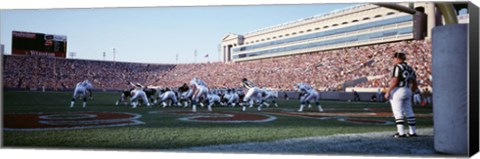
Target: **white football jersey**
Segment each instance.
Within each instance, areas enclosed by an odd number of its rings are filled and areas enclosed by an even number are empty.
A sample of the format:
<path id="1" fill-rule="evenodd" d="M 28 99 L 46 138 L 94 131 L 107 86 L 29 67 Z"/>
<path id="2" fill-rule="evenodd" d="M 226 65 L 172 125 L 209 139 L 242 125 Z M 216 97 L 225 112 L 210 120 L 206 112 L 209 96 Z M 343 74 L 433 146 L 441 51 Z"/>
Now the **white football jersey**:
<path id="1" fill-rule="evenodd" d="M 197 88 L 199 88 L 199 86 L 203 86 L 207 87 L 207 85 L 201 80 L 197 78 L 193 78 L 190 82 L 190 85 L 193 85 Z"/>
<path id="2" fill-rule="evenodd" d="M 304 83 L 300 83 L 298 84 L 297 85 L 297 86 L 299 90 L 304 92 L 308 92 L 314 89 L 309 85 Z"/>

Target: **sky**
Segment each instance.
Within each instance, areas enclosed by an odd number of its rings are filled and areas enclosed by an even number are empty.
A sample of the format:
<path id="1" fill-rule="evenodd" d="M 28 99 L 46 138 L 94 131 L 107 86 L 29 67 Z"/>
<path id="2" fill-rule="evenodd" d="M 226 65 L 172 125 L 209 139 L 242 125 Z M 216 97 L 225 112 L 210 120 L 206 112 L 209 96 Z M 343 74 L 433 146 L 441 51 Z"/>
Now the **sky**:
<path id="1" fill-rule="evenodd" d="M 11 54 L 11 45 L 12 31 L 34 32 L 67 36 L 67 58 L 99 60 L 120 61 L 128 62 L 159 63 L 173 64 L 177 63 L 212 62 L 220 61 L 220 53 L 219 46 L 221 39 L 229 33 L 242 34 L 263 28 L 326 13 L 358 4 L 359 3 L 334 3 L 324 4 L 319 3 L 315 4 L 288 4 L 266 5 L 224 5 L 196 6 L 122 7 L 78 8 L 32 9 L 0 9 L 0 32 L 1 36 L 0 43 L 4 45 L 6 54 Z M 75 56 L 70 56 L 70 52 L 75 52 Z M 115 47 L 115 54 L 112 52 Z"/>

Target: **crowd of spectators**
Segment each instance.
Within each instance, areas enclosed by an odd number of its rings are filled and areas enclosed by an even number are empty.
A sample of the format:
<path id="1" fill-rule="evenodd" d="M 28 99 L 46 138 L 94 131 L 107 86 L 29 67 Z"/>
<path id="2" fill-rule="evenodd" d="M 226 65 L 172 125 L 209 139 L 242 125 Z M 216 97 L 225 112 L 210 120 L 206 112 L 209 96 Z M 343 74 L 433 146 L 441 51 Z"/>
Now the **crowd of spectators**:
<path id="1" fill-rule="evenodd" d="M 210 88 L 233 88 L 240 87 L 242 78 L 247 78 L 259 86 L 279 90 L 293 90 L 293 84 L 300 82 L 307 83 L 320 90 L 335 88 L 343 83 L 365 77 L 381 77 L 358 84 L 356 87 L 362 87 L 375 88 L 388 86 L 390 72 L 393 67 L 391 59 L 392 54 L 397 51 L 405 51 L 407 55 L 407 62 L 416 70 L 420 87 L 431 86 L 431 43 L 427 41 L 404 41 L 400 42 L 389 43 L 317 52 L 242 62 L 223 63 L 219 62 L 171 65 L 98 61 L 86 60 L 76 60 L 35 56 L 25 56 L 5 55 L 3 63 L 4 68 L 3 77 L 4 87 L 13 88 L 45 88 L 57 90 L 73 88 L 77 82 L 87 79 L 91 80 L 96 89 L 124 89 L 128 87 L 127 81 L 137 82 L 147 85 L 152 85 L 164 87 L 178 87 L 184 83 L 188 83 L 193 77 L 198 77 L 205 81 Z"/>
<path id="2" fill-rule="evenodd" d="M 389 45 L 382 45 L 380 50 L 383 54 L 380 54 L 374 58 L 375 64 L 370 66 L 371 67 L 369 75 L 364 72 L 360 73 L 362 74 L 370 76 L 383 75 L 383 77 L 381 78 L 357 85 L 357 87 L 375 88 L 378 87 L 387 87 L 390 79 L 391 73 L 391 69 L 393 69 L 391 58 L 393 52 L 404 50 L 407 54 L 407 58 L 406 62 L 413 67 L 416 72 L 419 85 L 419 87 L 432 87 L 431 65 L 432 61 L 431 46 L 431 42 L 427 41 L 406 41 L 397 43 L 392 43 Z"/>
<path id="3" fill-rule="evenodd" d="M 43 88 L 56 90 L 73 89 L 77 83 L 86 79 L 90 80 L 96 89 L 115 90 L 128 88 L 128 81 L 134 81 L 144 83 L 151 79 L 157 79 L 166 71 L 173 68 L 174 65 L 151 64 L 135 63 L 112 62 L 85 60 L 76 60 L 38 56 L 5 55 L 3 58 L 3 79 L 4 87 L 9 88 L 34 89 L 39 89 Z"/>
<path id="4" fill-rule="evenodd" d="M 387 87 L 392 67 L 392 54 L 398 51 L 404 51 L 408 54 L 407 61 L 416 70 L 420 87 L 426 87 L 431 86 L 431 43 L 428 41 L 403 41 L 401 42 L 379 44 L 359 47 L 355 47 L 326 51 L 297 55 L 242 62 L 232 63 L 188 64 L 178 65 L 173 69 L 169 71 L 160 85 L 178 85 L 178 81 L 188 82 L 191 78 L 196 76 L 202 79 L 213 88 L 230 88 L 239 87 L 241 78 L 249 78 L 259 86 L 280 90 L 292 90 L 294 83 L 302 82 L 307 83 L 320 90 L 335 89 L 343 83 L 364 77 L 382 77 L 377 79 L 358 84 L 356 87 L 365 87 L 370 88 Z"/>

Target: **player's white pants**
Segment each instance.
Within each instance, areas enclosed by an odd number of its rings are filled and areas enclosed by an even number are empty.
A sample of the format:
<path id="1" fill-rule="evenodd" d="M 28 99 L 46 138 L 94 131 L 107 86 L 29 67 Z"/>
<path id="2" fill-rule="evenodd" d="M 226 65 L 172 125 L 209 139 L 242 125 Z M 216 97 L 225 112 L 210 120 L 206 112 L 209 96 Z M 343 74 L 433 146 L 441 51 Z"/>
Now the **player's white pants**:
<path id="1" fill-rule="evenodd" d="M 318 92 L 314 90 L 309 90 L 305 95 L 301 97 L 300 101 L 301 103 L 300 107 L 298 111 L 301 112 L 303 111 L 304 104 L 309 103 L 309 101 L 313 100 L 317 106 L 319 111 L 322 112 L 323 112 L 323 109 L 319 103 L 320 96 Z M 309 109 L 310 108 L 310 104 L 308 104 Z"/>
<path id="2" fill-rule="evenodd" d="M 203 86 L 199 86 L 196 91 L 197 91 L 196 94 L 193 94 L 192 100 L 196 102 L 198 102 L 199 98 L 202 97 L 206 98 L 209 90 L 207 87 Z"/>
<path id="3" fill-rule="evenodd" d="M 220 103 L 221 101 L 220 102 L 220 97 L 218 95 L 212 94 L 211 95 L 207 95 L 208 103 L 209 101 L 208 110 L 211 111 L 212 111 L 211 106 L 216 102 Z"/>
<path id="4" fill-rule="evenodd" d="M 119 103 L 122 102 L 126 105 L 125 106 L 127 105 L 127 98 L 123 92 L 122 93 L 120 99 L 115 102 L 115 104 L 117 107 Z"/>
<path id="5" fill-rule="evenodd" d="M 413 108 L 412 110 L 411 96 L 412 92 L 411 92 L 410 88 L 404 87 L 397 87 L 392 90 L 390 101 L 392 109 L 393 114 L 396 120 L 397 119 L 402 119 L 405 117 L 414 117 Z"/>
<path id="6" fill-rule="evenodd" d="M 133 91 L 133 95 L 131 99 L 129 100 L 132 102 L 133 106 L 133 108 L 136 108 L 137 103 L 134 102 L 134 100 L 138 98 L 142 98 L 143 100 L 147 105 L 148 106 L 150 106 L 150 104 L 145 92 L 143 90 L 139 89 L 137 90 L 133 90 L 132 93 Z"/>
<path id="7" fill-rule="evenodd" d="M 86 100 L 87 92 L 87 88 L 80 86 L 75 88 L 71 102 L 70 107 L 73 107 L 75 102 L 75 99 L 79 97 L 83 97 L 83 107 L 86 107 Z"/>
<path id="8" fill-rule="evenodd" d="M 220 102 L 220 97 L 217 95 L 208 95 L 208 99 L 210 104 L 213 104 L 215 102 Z"/>
<path id="9" fill-rule="evenodd" d="M 159 96 L 160 98 L 160 103 L 165 102 L 165 101 L 170 99 L 171 101 L 172 99 L 172 104 L 175 105 L 177 104 L 177 98 L 174 92 L 172 91 L 168 91 L 164 93 Z M 164 104 L 163 107 L 166 107 L 166 104 Z"/>
<path id="10" fill-rule="evenodd" d="M 273 96 L 269 93 L 271 92 L 267 92 L 265 97 L 262 98 L 265 100 L 273 99 Z"/>
<path id="11" fill-rule="evenodd" d="M 234 93 L 233 94 L 232 93 L 228 99 L 228 103 L 232 104 L 232 106 L 235 106 L 237 102 L 238 104 L 240 102 L 239 99 L 239 98 L 238 94 Z"/>
<path id="12" fill-rule="evenodd" d="M 192 99 L 193 102 L 192 109 L 193 112 L 196 112 L 196 103 L 198 103 L 200 97 L 204 97 L 205 100 L 207 97 L 207 93 L 208 95 L 209 89 L 206 87 L 201 85 L 200 84 L 196 90 L 198 92 L 194 92 Z M 203 105 L 202 106 L 203 108 Z M 210 111 L 210 108 L 209 109 Z"/>
<path id="13" fill-rule="evenodd" d="M 247 102 L 252 99 L 253 100 L 258 100 L 259 96 L 261 99 L 260 89 L 257 87 L 253 87 L 249 89 L 246 94 L 244 98 L 243 99 L 244 102 Z"/>
<path id="14" fill-rule="evenodd" d="M 181 96 L 182 99 L 187 99 L 192 97 L 193 93 L 192 89 L 190 89 L 187 91 L 182 93 Z"/>
<path id="15" fill-rule="evenodd" d="M 73 98 L 77 98 L 79 96 L 86 97 L 87 95 L 87 89 L 84 87 L 76 87 L 74 91 Z"/>
<path id="16" fill-rule="evenodd" d="M 278 92 L 274 92 L 266 91 L 266 95 L 267 96 L 263 97 L 263 101 L 266 103 L 264 103 L 267 107 L 269 106 L 268 101 L 270 101 L 271 100 L 273 104 L 277 107 L 278 107 L 277 102 L 276 104 L 275 98 L 278 98 Z"/>
<path id="17" fill-rule="evenodd" d="M 233 95 L 230 93 L 228 93 L 224 95 L 223 98 L 223 99 L 228 101 L 231 97 Z"/>
<path id="18" fill-rule="evenodd" d="M 257 107 L 258 111 L 261 111 L 261 107 L 263 103 L 263 100 L 261 95 L 262 91 L 257 87 L 251 87 L 247 92 L 244 98 L 243 97 L 243 102 L 247 102 L 249 103 L 249 107 L 253 107 L 254 102 L 257 102 L 261 104 Z M 243 106 L 242 111 L 245 111 L 245 106 Z"/>
<path id="19" fill-rule="evenodd" d="M 405 122 L 404 117 L 408 118 L 407 119 L 407 123 L 409 124 L 409 133 L 411 134 L 415 134 L 416 130 L 415 125 L 416 123 L 412 107 L 411 97 L 412 95 L 410 88 L 406 87 L 398 87 L 393 89 L 391 94 L 392 94 L 390 101 L 392 109 L 392 111 L 396 121 L 397 130 L 400 135 L 404 134 L 404 124 Z"/>
<path id="20" fill-rule="evenodd" d="M 228 93 L 224 94 L 221 100 L 221 101 L 226 103 L 221 103 L 226 105 L 229 106 L 229 101 L 232 95 L 230 94 L 232 93 Z"/>
<path id="21" fill-rule="evenodd" d="M 313 91 L 310 91 L 307 93 L 301 98 L 301 102 L 306 102 L 312 100 L 315 102 L 318 102 L 319 100 L 319 95 L 317 91 L 311 90 Z"/>
<path id="22" fill-rule="evenodd" d="M 181 100 L 185 100 L 184 103 L 184 107 L 187 107 L 189 105 L 189 101 L 191 98 L 193 94 L 193 93 L 192 89 L 189 89 L 189 90 L 182 93 L 181 94 L 179 99 Z"/>

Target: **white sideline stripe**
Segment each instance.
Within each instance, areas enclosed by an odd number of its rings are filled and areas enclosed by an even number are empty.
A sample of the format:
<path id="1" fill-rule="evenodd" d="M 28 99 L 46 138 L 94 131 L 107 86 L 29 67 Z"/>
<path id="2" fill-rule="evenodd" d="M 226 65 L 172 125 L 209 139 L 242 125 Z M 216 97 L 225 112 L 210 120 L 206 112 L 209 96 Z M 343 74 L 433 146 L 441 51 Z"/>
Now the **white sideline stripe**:
<path id="1" fill-rule="evenodd" d="M 97 117 L 97 115 L 91 114 L 56 114 L 54 115 L 47 115 L 39 116 L 40 119 L 78 119 L 93 118 Z M 63 116 L 65 115 L 78 115 L 78 117 L 62 117 L 64 118 L 60 117 L 60 118 L 56 116 Z"/>
<path id="2" fill-rule="evenodd" d="M 301 115 L 301 113 L 293 114 L 289 114 L 273 113 L 268 112 L 266 113 L 277 115 L 284 116 L 293 117 L 297 117 L 310 119 L 325 120 L 333 119 L 337 119 L 339 117 L 333 116 L 323 116 L 313 117 L 309 116 Z"/>
<path id="3" fill-rule="evenodd" d="M 275 120 L 276 120 L 276 117 L 274 116 L 263 114 L 254 114 L 256 115 L 269 117 L 267 119 L 259 120 L 224 120 L 226 121 L 220 120 L 198 120 L 195 118 L 199 118 L 206 117 L 204 118 L 215 117 L 233 117 L 236 115 L 232 114 L 226 114 L 212 113 L 210 114 L 204 114 L 192 116 L 188 117 L 178 118 L 178 120 L 192 122 L 196 122 L 215 123 L 246 123 L 251 122 L 255 123 L 268 122 Z"/>
<path id="4" fill-rule="evenodd" d="M 148 114 L 159 114 L 164 112 L 162 110 L 158 110 L 156 111 L 149 111 Z"/>
<path id="5" fill-rule="evenodd" d="M 105 124 L 112 123 L 125 122 L 129 122 L 136 119 L 111 119 L 109 120 L 94 120 L 76 121 L 42 121 L 44 120 L 39 121 L 39 123 L 47 125 L 81 125 L 98 124 Z"/>
<path id="6" fill-rule="evenodd" d="M 317 116 L 319 117 L 305 116 L 306 115 L 316 115 L 319 113 L 302 113 L 288 114 L 270 113 L 270 114 L 287 116 L 292 117 L 296 117 L 312 119 L 324 120 L 335 119 L 342 122 L 346 122 L 354 124 L 371 125 L 390 125 L 395 123 L 393 122 L 384 120 L 380 120 L 362 119 L 363 120 L 367 120 L 379 122 L 384 122 L 382 123 L 374 123 L 362 122 L 350 121 L 347 119 L 357 119 L 359 118 L 344 116 Z M 322 113 L 321 115 L 323 115 Z"/>
<path id="7" fill-rule="evenodd" d="M 267 142 L 252 142 L 233 144 L 228 144 L 193 147 L 180 149 L 176 149 L 175 151 L 194 152 L 211 152 L 234 153 L 270 153 L 283 154 L 290 153 L 313 154 L 360 154 L 364 155 L 371 154 L 377 155 L 381 154 L 388 155 L 405 155 L 409 154 L 420 155 L 432 155 L 436 154 L 433 144 L 433 128 L 416 129 L 419 136 L 414 138 L 405 138 L 397 139 L 392 137 L 395 132 L 393 127 L 392 131 L 384 132 L 361 133 L 355 134 L 344 134 L 325 136 L 310 137 L 286 139 Z"/>
<path id="8" fill-rule="evenodd" d="M 378 122 L 379 123 L 373 123 L 357 121 L 352 121 L 348 119 L 352 119 L 354 120 L 357 118 L 350 118 L 346 117 L 348 118 L 338 118 L 337 120 L 339 121 L 351 123 L 355 124 L 372 125 L 390 125 L 394 124 L 394 122 L 383 120 L 376 120 L 366 119 L 362 119 L 362 120 Z"/>

